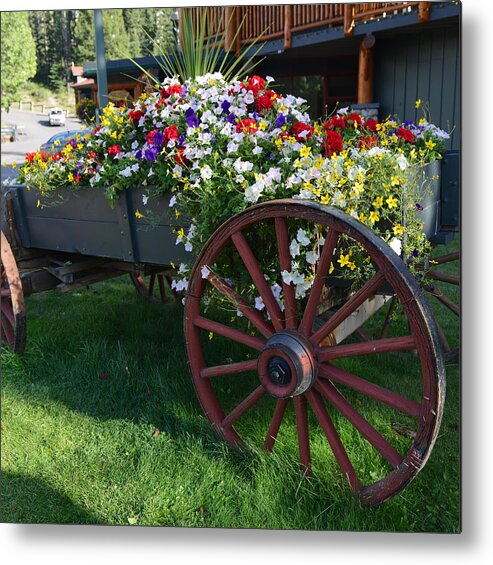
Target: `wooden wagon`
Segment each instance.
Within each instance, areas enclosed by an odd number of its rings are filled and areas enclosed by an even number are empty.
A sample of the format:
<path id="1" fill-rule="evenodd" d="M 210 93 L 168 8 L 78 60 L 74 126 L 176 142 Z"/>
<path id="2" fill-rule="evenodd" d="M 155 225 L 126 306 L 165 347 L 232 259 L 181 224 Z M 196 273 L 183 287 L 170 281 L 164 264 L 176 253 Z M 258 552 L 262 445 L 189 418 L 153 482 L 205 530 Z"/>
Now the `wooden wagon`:
<path id="1" fill-rule="evenodd" d="M 365 504 L 377 505 L 403 489 L 425 464 L 436 440 L 442 415 L 445 390 L 444 349 L 439 330 L 420 286 L 401 258 L 370 229 L 338 209 L 303 200 L 275 200 L 252 207 L 225 222 L 208 241 L 196 259 L 185 296 L 184 329 L 189 367 L 198 399 L 214 430 L 231 444 L 239 446 L 250 443 L 240 423 L 269 397 L 274 407 L 260 441 L 265 450 L 273 450 L 288 407 L 294 406 L 294 432 L 303 474 L 312 474 L 310 407 L 337 462 L 349 484 Z M 22 186 L 11 186 L 3 189 L 1 259 L 1 314 L 2 336 L 14 351 L 22 352 L 26 342 L 26 320 L 24 296 L 52 289 L 64 292 L 127 273 L 140 293 L 165 300 L 165 282 L 171 283 L 174 265 L 180 262 L 183 247 L 176 245 L 175 224 L 166 196 L 152 201 L 154 224 L 135 214 L 142 201 L 144 188 L 124 191 L 113 210 L 100 191 L 93 189 L 61 190 L 52 205 L 40 206 L 37 193 Z M 308 297 L 300 301 L 292 284 L 280 275 L 291 271 L 292 259 L 289 248 L 293 223 L 301 221 L 323 227 L 326 233 Z M 356 291 L 328 274 L 331 260 L 341 238 L 359 243 L 371 259 L 375 273 Z M 241 290 L 213 270 L 219 256 L 234 249 L 263 303 L 260 309 L 244 300 Z M 368 469 L 361 470 L 357 454 L 348 453 L 348 438 L 339 433 L 332 414 L 334 410 L 352 425 L 358 436 L 365 439 L 381 461 L 379 477 Z M 399 367 L 390 386 L 354 372 L 340 360 L 384 358 L 390 354 Z M 276 239 L 268 244 L 269 253 L 278 255 L 279 283 L 284 298 L 281 304 L 263 274 L 263 257 L 256 234 L 265 223 L 271 226 Z M 212 334 L 223 337 L 234 348 L 250 352 L 235 361 L 233 352 L 222 364 L 211 363 L 207 349 L 215 344 L 206 337 Z M 402 415 L 413 429 L 405 449 L 395 447 L 389 431 L 396 414 Z M 228 390 L 243 372 L 254 376 L 252 390 L 228 409 Z M 370 399 L 390 425 L 386 428 L 374 422 L 369 414 L 350 399 L 352 392 Z M 238 315 L 226 318 L 207 306 L 206 294 L 212 288 Z M 393 313 L 399 304 L 407 323 L 405 335 L 389 337 Z M 362 327 L 376 312 L 386 311 L 379 335 L 370 338 Z M 426 220 L 431 234 L 436 228 L 436 208 L 438 191 L 432 193 Z M 431 276 L 455 284 L 459 283 L 434 269 Z M 415 392 L 409 396 L 400 392 L 402 381 Z M 447 299 L 429 285 L 427 290 L 447 303 Z M 455 255 L 442 258 L 438 263 L 458 259 Z"/>

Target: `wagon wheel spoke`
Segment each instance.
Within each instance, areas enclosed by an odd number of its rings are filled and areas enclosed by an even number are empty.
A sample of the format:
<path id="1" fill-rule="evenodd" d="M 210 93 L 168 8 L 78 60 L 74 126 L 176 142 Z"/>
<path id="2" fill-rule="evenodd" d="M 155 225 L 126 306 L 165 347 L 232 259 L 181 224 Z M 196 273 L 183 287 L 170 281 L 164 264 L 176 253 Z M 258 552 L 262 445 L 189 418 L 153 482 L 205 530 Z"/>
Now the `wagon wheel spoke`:
<path id="1" fill-rule="evenodd" d="M 279 399 L 276 404 L 273 416 L 269 426 L 268 431 L 264 443 L 264 449 L 269 452 L 272 450 L 276 441 L 279 430 L 289 401 L 286 399 Z"/>
<path id="2" fill-rule="evenodd" d="M 307 405 L 306 398 L 303 396 L 294 397 L 294 404 L 296 419 L 297 435 L 301 470 L 304 475 L 311 475 L 311 460 L 310 443 L 308 422 Z"/>
<path id="3" fill-rule="evenodd" d="M 254 310 L 249 304 L 236 293 L 226 281 L 208 269 L 209 271 L 206 277 L 209 282 L 213 285 L 216 290 L 238 309 L 266 338 L 270 337 L 274 332 L 272 325 L 265 320 L 262 315 Z"/>
<path id="4" fill-rule="evenodd" d="M 356 491 L 360 490 L 361 486 L 358 478 L 340 438 L 330 417 L 325 407 L 321 396 L 314 388 L 306 393 L 309 402 L 329 443 L 338 464 L 352 489 Z"/>
<path id="5" fill-rule="evenodd" d="M 240 232 L 235 232 L 231 238 L 255 284 L 258 291 L 264 303 L 276 331 L 280 331 L 283 329 L 282 318 L 282 313 L 273 293 L 268 284 L 254 254 L 253 253 L 244 235 Z"/>
<path id="6" fill-rule="evenodd" d="M 256 370 L 258 359 L 253 359 L 255 360 L 251 360 L 209 367 L 202 369 L 200 374 L 202 378 L 207 378 L 205 379 L 230 375 L 240 373 L 252 371 Z"/>
<path id="7" fill-rule="evenodd" d="M 226 325 L 198 315 L 194 320 L 194 324 L 199 327 L 210 332 L 220 335 L 238 343 L 242 344 L 257 350 L 262 350 L 265 344 L 265 341 L 261 339 Z"/>
<path id="8" fill-rule="evenodd" d="M 315 387 L 368 441 L 395 469 L 404 459 L 393 446 L 379 433 L 375 429 L 344 397 L 331 382 L 322 381 L 318 381 Z"/>
<path id="9" fill-rule="evenodd" d="M 260 385 L 249 395 L 242 401 L 223 419 L 222 424 L 222 428 L 228 428 L 232 426 L 239 418 L 253 407 L 260 399 L 266 392 L 264 387 Z"/>
<path id="10" fill-rule="evenodd" d="M 318 361 L 325 362 L 333 359 L 374 354 L 379 354 L 409 350 L 413 350 L 417 347 L 413 336 L 404 336 L 402 337 L 379 339 L 360 343 L 337 345 L 330 347 L 320 349 L 318 353 Z"/>
<path id="11" fill-rule="evenodd" d="M 377 273 L 356 292 L 330 319 L 318 330 L 311 335 L 310 340 L 314 345 L 318 345 L 322 340 L 330 334 L 350 315 L 369 298 L 375 294 L 385 281 L 384 275 L 381 271 L 377 271 Z"/>
<path id="12" fill-rule="evenodd" d="M 14 316 L 10 304 L 6 302 L 2 301 L 1 312 L 1 324 L 2 330 L 4 334 L 8 344 L 12 345 L 14 342 Z"/>
<path id="13" fill-rule="evenodd" d="M 281 273 L 285 271 L 291 272 L 291 259 L 289 247 L 289 235 L 287 222 L 285 218 L 280 217 L 275 219 L 275 226 Z M 286 328 L 291 329 L 296 328 L 297 322 L 297 306 L 294 286 L 290 283 L 286 283 L 283 277 L 282 284 L 285 307 L 285 322 Z"/>
<path id="14" fill-rule="evenodd" d="M 328 237 L 323 247 L 321 255 L 319 259 L 314 281 L 312 287 L 304 313 L 299 328 L 300 332 L 308 336 L 311 333 L 317 307 L 319 303 L 322 291 L 326 277 L 329 271 L 330 263 L 340 234 L 334 230 L 330 230 Z"/>
<path id="15" fill-rule="evenodd" d="M 373 399 L 388 405 L 393 408 L 412 416 L 418 418 L 421 409 L 420 405 L 414 401 L 391 391 L 333 365 L 326 365 L 324 364 L 319 366 L 320 376 L 329 380 L 337 382 L 363 394 Z"/>

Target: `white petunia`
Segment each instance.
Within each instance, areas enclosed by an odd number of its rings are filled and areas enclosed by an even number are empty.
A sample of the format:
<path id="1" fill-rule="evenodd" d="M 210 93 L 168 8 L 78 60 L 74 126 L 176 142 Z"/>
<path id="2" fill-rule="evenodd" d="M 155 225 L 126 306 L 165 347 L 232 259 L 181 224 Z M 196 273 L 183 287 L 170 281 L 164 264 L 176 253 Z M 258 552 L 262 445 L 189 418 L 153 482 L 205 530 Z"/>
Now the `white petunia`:
<path id="1" fill-rule="evenodd" d="M 210 273 L 210 271 L 208 267 L 204 265 L 201 270 L 201 273 L 202 279 L 207 279 Z"/>
<path id="2" fill-rule="evenodd" d="M 176 199 L 177 200 L 175 195 L 173 195 L 170 200 L 169 205 L 170 208 L 174 207 L 176 203 Z M 147 200 L 147 198 L 146 196 L 146 201 L 143 203 L 146 204 Z"/>
<path id="3" fill-rule="evenodd" d="M 302 246 L 306 246 L 310 244 L 310 239 L 307 235 L 306 231 L 301 228 L 300 227 L 297 233 L 297 240 Z"/>
<path id="4" fill-rule="evenodd" d="M 300 249 L 298 241 L 297 242 L 294 238 L 291 242 L 290 247 L 290 253 L 292 257 L 295 257 L 299 255 L 300 253 Z"/>
<path id="5" fill-rule="evenodd" d="M 306 253 L 306 259 L 309 264 L 314 265 L 315 265 L 318 260 L 319 256 L 317 250 L 313 250 Z"/>
<path id="6" fill-rule="evenodd" d="M 406 158 L 403 154 L 400 154 L 397 158 L 396 160 L 401 170 L 406 170 L 409 166 L 409 164 Z"/>
<path id="7" fill-rule="evenodd" d="M 208 166 L 207 164 L 200 168 L 200 173 L 201 177 L 205 180 L 212 178 L 213 174 L 213 172 L 209 165 Z"/>
<path id="8" fill-rule="evenodd" d="M 262 297 L 256 297 L 255 300 L 255 309 L 256 309 L 260 311 L 264 309 L 265 307 Z"/>

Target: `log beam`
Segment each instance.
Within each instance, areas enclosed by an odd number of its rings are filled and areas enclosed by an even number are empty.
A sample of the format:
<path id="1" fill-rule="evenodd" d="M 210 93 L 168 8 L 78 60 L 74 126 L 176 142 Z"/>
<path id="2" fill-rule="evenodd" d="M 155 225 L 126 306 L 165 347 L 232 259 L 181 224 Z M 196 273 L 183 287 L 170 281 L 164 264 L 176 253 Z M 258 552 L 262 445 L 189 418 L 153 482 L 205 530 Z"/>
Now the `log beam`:
<path id="1" fill-rule="evenodd" d="M 424 23 L 429 22 L 430 18 L 430 2 L 419 2 L 418 9 L 418 19 L 419 23 Z"/>
<path id="2" fill-rule="evenodd" d="M 354 26 L 354 4 L 344 4 L 344 33 L 345 37 L 350 36 L 352 33 Z"/>
<path id="3" fill-rule="evenodd" d="M 360 45 L 359 51 L 358 74 L 357 104 L 365 104 L 373 102 L 374 68 L 374 62 L 373 47 L 375 43 L 375 37 L 371 34 L 367 34 L 363 39 Z"/>
<path id="4" fill-rule="evenodd" d="M 292 5 L 285 5 L 284 10 L 284 49 L 289 49 L 292 45 L 292 25 L 293 9 Z"/>

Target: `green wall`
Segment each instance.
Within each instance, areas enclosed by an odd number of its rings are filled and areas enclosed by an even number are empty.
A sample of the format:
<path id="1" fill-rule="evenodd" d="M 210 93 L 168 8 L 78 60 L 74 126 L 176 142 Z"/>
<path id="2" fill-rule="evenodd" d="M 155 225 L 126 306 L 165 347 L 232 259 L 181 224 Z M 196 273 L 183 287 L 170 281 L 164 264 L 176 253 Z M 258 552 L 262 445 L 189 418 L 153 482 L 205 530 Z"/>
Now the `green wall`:
<path id="1" fill-rule="evenodd" d="M 400 119 L 415 120 L 422 117 L 421 111 L 415 109 L 415 101 L 419 98 L 430 103 L 431 121 L 448 132 L 455 126 L 447 149 L 460 149 L 460 48 L 458 19 L 447 24 L 410 33 L 403 32 L 396 36 L 396 29 L 392 35 L 376 34 L 375 53 L 375 73 L 374 100 L 380 103 L 380 117 L 396 114 Z"/>

